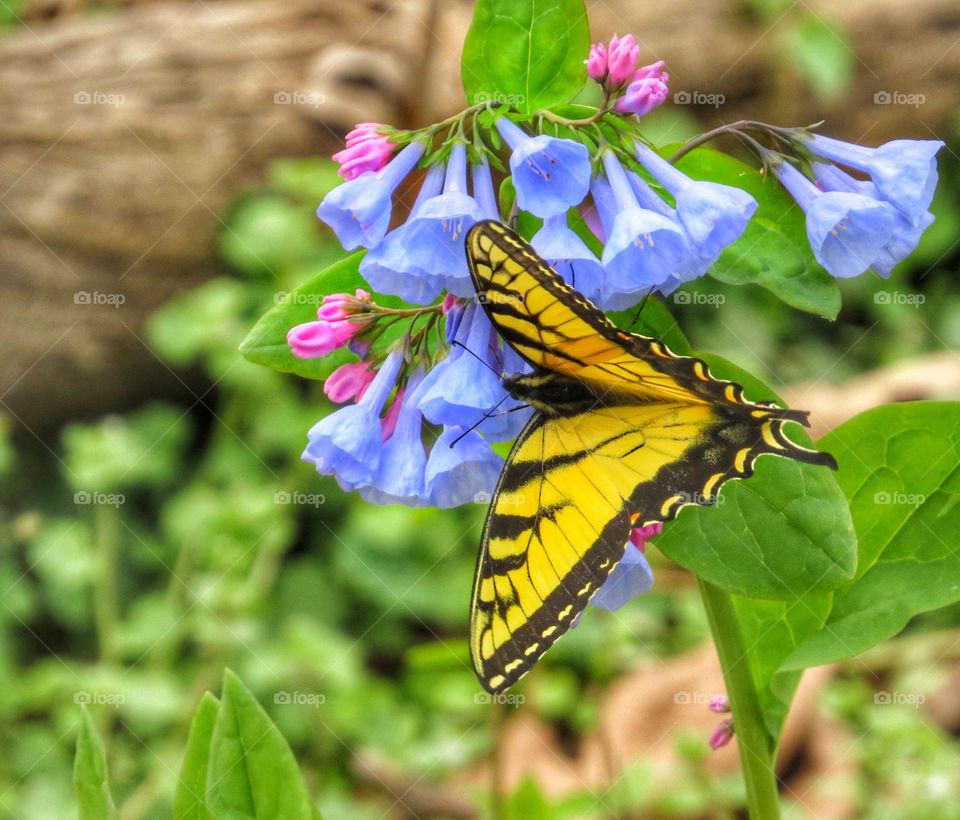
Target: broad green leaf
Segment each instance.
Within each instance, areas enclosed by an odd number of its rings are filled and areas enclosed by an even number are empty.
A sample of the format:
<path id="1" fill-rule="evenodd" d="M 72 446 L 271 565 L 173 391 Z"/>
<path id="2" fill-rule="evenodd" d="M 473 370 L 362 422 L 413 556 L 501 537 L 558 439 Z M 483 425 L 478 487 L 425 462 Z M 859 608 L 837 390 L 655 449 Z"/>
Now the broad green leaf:
<path id="1" fill-rule="evenodd" d="M 772 456 L 758 458 L 755 473 L 750 479 L 725 483 L 715 507 L 689 506 L 682 509 L 675 520 L 667 524 L 655 543 L 669 557 L 706 580 L 732 593 L 755 598 L 787 600 L 836 588 L 854 575 L 856 555 L 856 540 L 847 503 L 830 469 Z M 703 356 L 715 376 L 740 382 L 751 401 L 776 399 L 775 394 L 758 380 L 719 357 Z M 793 424 L 788 435 L 802 446 L 812 446 L 806 434 Z"/>
<path id="2" fill-rule="evenodd" d="M 835 592 L 833 609 L 824 628 L 802 644 L 790 656 L 783 669 L 799 669 L 852 657 L 900 632 L 915 615 L 960 601 L 960 402 L 913 402 L 887 405 L 864 412 L 824 437 L 819 444 L 834 453 L 840 465 L 838 479 L 848 498 L 859 539 L 860 562 L 855 579 Z"/>
<path id="3" fill-rule="evenodd" d="M 781 665 L 797 645 L 814 634 L 822 627 L 830 612 L 833 592 L 800 595 L 784 601 L 771 601 L 734 595 L 733 598 L 767 730 L 775 745 L 787 714 L 802 672 L 780 670 Z"/>
<path id="4" fill-rule="evenodd" d="M 254 697 L 231 671 L 227 670 L 224 676 L 222 697 L 212 734 L 206 788 L 206 801 L 210 813 L 219 820 L 312 820 L 317 814 L 302 780 L 296 761 L 284 738 Z"/>
<path id="5" fill-rule="evenodd" d="M 220 702 L 208 691 L 203 696 L 192 721 L 185 752 L 178 779 L 173 816 L 175 820 L 207 820 L 211 817 L 205 804 L 205 794 L 211 743 Z"/>
<path id="6" fill-rule="evenodd" d="M 472 22 L 466 37 L 461 64 L 461 76 L 468 103 L 472 105 L 486 101 L 504 103 L 525 114 L 570 101 L 580 90 L 587 80 L 584 63 L 590 47 L 589 26 L 583 0 L 477 0 Z"/>
<path id="7" fill-rule="evenodd" d="M 76 748 L 73 777 L 75 793 L 79 809 L 80 820 L 107 820 L 118 816 L 109 787 L 105 750 L 89 713 L 84 706 L 81 710 L 81 722 Z"/>
<path id="8" fill-rule="evenodd" d="M 807 239 L 803 212 L 776 181 L 737 159 L 710 149 L 698 148 L 679 160 L 677 167 L 695 179 L 709 180 L 738 187 L 753 195 L 759 206 L 742 237 L 726 249 L 710 270 L 710 275 L 720 281 L 736 285 L 755 283 L 769 290 L 793 307 L 831 319 L 836 318 L 841 302 L 839 288 L 836 281 L 815 261 Z"/>
<path id="9" fill-rule="evenodd" d="M 628 331 L 658 339 L 668 346 L 671 351 L 679 355 L 691 355 L 691 348 L 676 320 L 659 298 L 651 296 L 642 303 L 642 311 L 639 306 L 628 310 L 610 312 L 606 315 L 617 326 Z"/>
<path id="10" fill-rule="evenodd" d="M 353 293 L 356 289 L 369 287 L 359 274 L 359 264 L 364 252 L 357 252 L 339 261 L 308 280 L 291 292 L 278 295 L 279 303 L 260 319 L 240 345 L 240 351 L 249 361 L 270 367 L 281 372 L 288 372 L 312 379 L 323 380 L 342 364 L 357 360 L 347 348 L 336 350 L 322 358 L 303 360 L 293 355 L 286 341 L 287 332 L 297 324 L 315 320 L 317 309 L 321 304 L 324 295 L 340 292 Z M 405 325 L 399 322 L 383 333 L 377 344 L 386 345 L 396 340 L 403 333 Z M 377 295 L 377 304 L 388 307 L 406 307 L 405 303 L 397 297 Z"/>

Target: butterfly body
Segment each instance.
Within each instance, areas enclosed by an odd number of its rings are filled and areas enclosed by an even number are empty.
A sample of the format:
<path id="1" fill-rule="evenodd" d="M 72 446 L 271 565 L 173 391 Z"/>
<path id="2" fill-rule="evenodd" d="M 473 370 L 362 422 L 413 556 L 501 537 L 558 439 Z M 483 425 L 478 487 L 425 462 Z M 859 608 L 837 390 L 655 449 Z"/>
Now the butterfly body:
<path id="1" fill-rule="evenodd" d="M 796 445 L 782 430 L 787 421 L 806 423 L 806 413 L 746 399 L 739 384 L 714 378 L 703 360 L 675 355 L 659 341 L 617 329 L 599 310 L 562 280 L 524 241 L 500 223 L 478 222 L 466 236 L 468 263 L 480 300 L 498 331 L 532 367 L 532 372 L 506 378 L 504 385 L 513 397 L 538 409 L 516 441 L 500 477 L 485 524 L 475 576 L 471 613 L 471 654 L 477 676 L 488 692 L 501 692 L 517 681 L 572 624 L 621 560 L 632 526 L 671 520 L 686 504 L 713 504 L 724 481 L 751 476 L 756 458 L 768 454 L 835 468 L 832 456 Z"/>

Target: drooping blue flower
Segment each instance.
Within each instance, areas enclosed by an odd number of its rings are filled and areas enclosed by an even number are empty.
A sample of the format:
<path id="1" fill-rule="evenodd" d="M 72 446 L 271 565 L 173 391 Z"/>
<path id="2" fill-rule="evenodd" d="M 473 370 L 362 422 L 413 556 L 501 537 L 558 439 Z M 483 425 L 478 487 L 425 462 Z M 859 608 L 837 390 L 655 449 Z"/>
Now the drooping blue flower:
<path id="1" fill-rule="evenodd" d="M 512 150 L 510 165 L 518 208 L 544 218 L 563 213 L 580 203 L 589 191 L 591 173 L 589 151 L 583 144 L 567 139 L 557 138 L 544 134 L 532 137 L 506 117 L 500 117 L 495 125 Z"/>
<path id="2" fill-rule="evenodd" d="M 314 463 L 319 474 L 333 474 L 344 489 L 351 489 L 370 482 L 376 474 L 379 464 L 382 443 L 381 410 L 394 385 L 403 360 L 402 350 L 395 350 L 389 354 L 359 403 L 343 407 L 320 420 L 308 432 L 308 444 L 301 457 L 305 461 Z"/>
<path id="3" fill-rule="evenodd" d="M 627 542 L 623 557 L 600 588 L 590 600 L 590 605 L 613 612 L 622 607 L 632 598 L 646 593 L 652 588 L 654 581 L 652 570 L 644 554 L 634 544 Z"/>
<path id="4" fill-rule="evenodd" d="M 476 303 L 468 305 L 458 327 L 453 346 L 446 358 L 436 365 L 427 376 L 420 391 L 419 407 L 428 420 L 436 424 L 469 428 L 484 423 L 483 432 L 489 436 L 506 433 L 509 422 L 498 416 L 484 417 L 489 411 L 504 409 L 509 397 L 500 378 L 492 346 L 495 342 L 495 329 L 483 310 Z"/>
<path id="5" fill-rule="evenodd" d="M 532 238 L 531 243 L 534 248 L 560 275 L 569 284 L 593 302 L 602 306 L 605 302 L 606 290 L 606 273 L 600 261 L 578 235 L 568 227 L 566 213 L 545 218 L 542 228 Z"/>
<path id="6" fill-rule="evenodd" d="M 933 214 L 928 211 L 923 213 L 916 224 L 898 209 L 894 231 L 887 238 L 871 265 L 874 271 L 883 278 L 888 278 L 896 265 L 911 254 L 917 246 L 922 235 L 934 220 Z M 818 185 L 826 191 L 843 191 L 878 198 L 879 194 L 874 183 L 854 178 L 834 165 L 814 162 L 812 166 Z"/>
<path id="7" fill-rule="evenodd" d="M 880 195 L 900 210 L 916 225 L 920 222 L 932 201 L 938 178 L 936 155 L 945 143 L 938 140 L 895 140 L 873 149 L 819 135 L 811 135 L 805 146 L 814 154 L 869 174 Z"/>
<path id="8" fill-rule="evenodd" d="M 410 220 L 386 234 L 381 242 L 366 253 L 360 263 L 359 270 L 367 283 L 377 292 L 396 295 L 413 304 L 427 304 L 434 301 L 443 287 L 443 278 L 432 275 L 415 264 L 407 251 L 407 241 L 405 237 L 410 227 Z M 412 208 L 410 218 L 415 218 L 426 201 L 440 194 L 443 185 L 444 167 L 436 164 L 428 172 Z"/>
<path id="9" fill-rule="evenodd" d="M 466 192 L 466 148 L 462 142 L 458 142 L 452 147 L 446 170 L 442 193 L 427 200 L 408 222 L 403 237 L 404 248 L 410 261 L 427 276 L 434 278 L 440 288 L 445 287 L 457 295 L 465 296 L 473 293 L 464 249 L 466 232 L 480 219 L 480 209 L 476 199 Z"/>
<path id="10" fill-rule="evenodd" d="M 425 473 L 427 458 L 422 439 L 422 416 L 417 405 L 417 390 L 423 379 L 423 371 L 418 371 L 407 382 L 393 434 L 382 445 L 377 471 L 368 485 L 360 488 L 360 494 L 365 500 L 379 504 L 402 504 L 415 507 L 426 506 L 429 502 L 425 487 Z"/>
<path id="11" fill-rule="evenodd" d="M 698 274 L 700 262 L 698 254 L 683 228 L 676 222 L 664 215 L 640 206 L 622 166 L 612 151 L 605 151 L 603 159 L 613 203 L 603 202 L 606 193 L 602 186 L 595 186 L 594 196 L 608 239 L 601 259 L 609 276 L 608 283 L 611 292 L 607 301 L 610 308 L 625 308 L 634 304 L 653 287 L 669 292 L 677 280 L 684 281 Z"/>
<path id="12" fill-rule="evenodd" d="M 446 427 L 431 449 L 426 468 L 425 486 L 431 505 L 441 508 L 449 508 L 476 501 L 487 502 L 493 494 L 504 460 L 494 452 L 487 441 L 475 431 L 466 432 L 461 427 Z"/>
<path id="13" fill-rule="evenodd" d="M 379 172 L 363 174 L 336 187 L 326 195 L 317 210 L 318 217 L 332 228 L 345 249 L 352 250 L 358 247 L 373 247 L 382 240 L 389 226 L 392 210 L 392 196 L 397 187 L 414 168 L 424 152 L 424 145 L 418 141 L 409 144 Z"/>
<path id="14" fill-rule="evenodd" d="M 773 171 L 805 212 L 807 233 L 815 258 L 832 275 L 838 278 L 850 278 L 858 275 L 870 268 L 897 225 L 897 213 L 891 204 L 861 194 L 842 191 L 822 191 L 787 161 L 773 162 Z"/>
<path id="15" fill-rule="evenodd" d="M 709 181 L 699 181 L 691 179 L 642 143 L 635 142 L 635 150 L 638 160 L 674 198 L 678 218 L 702 256 L 714 262 L 724 248 L 740 238 L 758 206 L 756 200 L 748 193 L 738 188 Z"/>

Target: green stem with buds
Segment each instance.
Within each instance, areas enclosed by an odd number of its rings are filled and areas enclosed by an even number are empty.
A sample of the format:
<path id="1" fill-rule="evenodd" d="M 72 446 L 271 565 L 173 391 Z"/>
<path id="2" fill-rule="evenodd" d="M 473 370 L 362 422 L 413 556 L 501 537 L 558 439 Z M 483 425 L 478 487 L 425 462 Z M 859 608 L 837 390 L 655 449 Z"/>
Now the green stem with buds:
<path id="1" fill-rule="evenodd" d="M 698 577 L 699 587 L 722 669 L 733 716 L 734 728 L 739 748 L 741 765 L 746 788 L 750 820 L 777 820 L 780 814 L 775 763 L 775 747 L 767 732 L 738 619 L 730 594 Z"/>

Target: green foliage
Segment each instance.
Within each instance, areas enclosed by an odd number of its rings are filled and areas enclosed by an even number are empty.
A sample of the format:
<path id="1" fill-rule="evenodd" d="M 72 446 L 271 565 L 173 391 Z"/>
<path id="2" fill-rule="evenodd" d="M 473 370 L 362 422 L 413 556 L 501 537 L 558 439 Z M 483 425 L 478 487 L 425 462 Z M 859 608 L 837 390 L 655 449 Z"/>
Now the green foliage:
<path id="1" fill-rule="evenodd" d="M 918 402 L 883 406 L 863 413 L 831 432 L 820 444 L 834 451 L 841 466 L 839 479 L 848 497 L 859 539 L 859 564 L 856 577 L 835 593 L 833 609 L 824 627 L 797 647 L 784 666 L 788 669 L 797 669 L 851 657 L 900 632 L 914 615 L 960 601 L 960 560 L 955 549 L 960 520 L 960 403 Z"/>
<path id="2" fill-rule="evenodd" d="M 210 814 L 207 809 L 205 796 L 212 741 L 220 703 L 211 693 L 207 692 L 203 697 L 193 717 L 177 784 L 173 814 L 174 820 L 209 820 Z"/>
<path id="3" fill-rule="evenodd" d="M 589 26 L 583 0 L 478 0 L 464 46 L 461 67 L 461 76 L 468 103 L 507 102 L 523 113 L 532 113 L 544 108 L 569 102 L 586 83 L 583 60 L 589 49 Z"/>
<path id="4" fill-rule="evenodd" d="M 806 81 L 817 96 L 829 100 L 837 98 L 852 78 L 855 65 L 855 55 L 844 33 L 838 26 L 814 12 L 807 12 L 788 29 L 785 36 L 787 58 Z"/>
<path id="5" fill-rule="evenodd" d="M 118 817 L 109 786 L 108 779 L 106 757 L 103 746 L 87 708 L 82 708 L 79 736 L 77 740 L 74 770 L 74 786 L 79 807 L 80 820 L 109 820 Z"/>
<path id="6" fill-rule="evenodd" d="M 725 484 L 715 507 L 688 506 L 681 510 L 675 521 L 665 526 L 656 544 L 665 554 L 699 576 L 728 591 L 754 598 L 786 600 L 836 588 L 853 575 L 856 557 L 856 540 L 846 501 L 832 473 L 823 467 L 780 458 L 759 458 L 753 479 Z M 759 381 L 717 357 L 705 356 L 715 376 L 733 379 L 744 386 L 748 397 L 755 401 L 776 399 L 775 395 Z M 803 446 L 812 446 L 805 433 L 790 431 L 793 438 Z"/>

